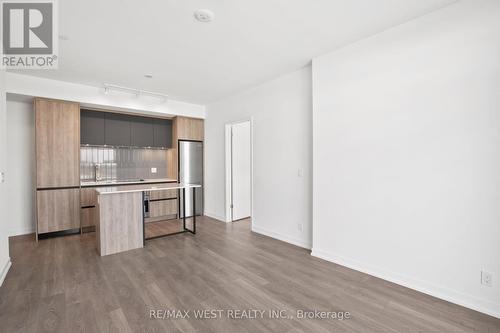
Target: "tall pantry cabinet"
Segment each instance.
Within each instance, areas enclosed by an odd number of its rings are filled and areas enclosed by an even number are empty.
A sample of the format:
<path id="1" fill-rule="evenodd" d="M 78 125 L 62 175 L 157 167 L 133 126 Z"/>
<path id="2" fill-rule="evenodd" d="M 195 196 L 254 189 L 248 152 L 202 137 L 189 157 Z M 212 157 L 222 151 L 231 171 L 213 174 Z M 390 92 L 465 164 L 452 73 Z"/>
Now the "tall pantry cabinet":
<path id="1" fill-rule="evenodd" d="M 78 103 L 37 98 L 34 100 L 35 118 L 36 156 L 36 186 L 37 220 L 37 235 L 80 228 L 80 107 Z"/>

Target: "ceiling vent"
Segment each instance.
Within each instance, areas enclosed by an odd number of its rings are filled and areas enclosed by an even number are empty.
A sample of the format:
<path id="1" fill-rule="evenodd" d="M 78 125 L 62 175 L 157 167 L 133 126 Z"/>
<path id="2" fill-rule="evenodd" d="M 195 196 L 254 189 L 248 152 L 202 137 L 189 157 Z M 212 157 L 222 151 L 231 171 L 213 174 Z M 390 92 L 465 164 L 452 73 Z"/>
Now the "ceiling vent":
<path id="1" fill-rule="evenodd" d="M 199 21 L 205 23 L 213 21 L 214 17 L 214 13 L 211 11 L 207 9 L 199 9 L 194 12 L 194 17 Z"/>

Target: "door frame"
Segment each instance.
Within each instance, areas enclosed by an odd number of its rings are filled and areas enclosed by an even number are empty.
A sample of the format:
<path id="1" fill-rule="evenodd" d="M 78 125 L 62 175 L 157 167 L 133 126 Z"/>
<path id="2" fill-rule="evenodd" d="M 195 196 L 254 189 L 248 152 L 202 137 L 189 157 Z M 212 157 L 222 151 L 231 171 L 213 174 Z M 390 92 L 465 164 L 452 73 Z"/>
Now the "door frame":
<path id="1" fill-rule="evenodd" d="M 247 118 L 225 124 L 225 222 L 233 222 L 232 217 L 231 200 L 232 202 L 232 146 L 231 129 L 233 125 L 248 122 L 250 123 L 250 167 L 251 189 L 250 199 L 251 213 L 250 217 L 253 225 L 254 207 L 254 164 L 253 139 L 254 135 L 253 130 L 253 117 Z"/>

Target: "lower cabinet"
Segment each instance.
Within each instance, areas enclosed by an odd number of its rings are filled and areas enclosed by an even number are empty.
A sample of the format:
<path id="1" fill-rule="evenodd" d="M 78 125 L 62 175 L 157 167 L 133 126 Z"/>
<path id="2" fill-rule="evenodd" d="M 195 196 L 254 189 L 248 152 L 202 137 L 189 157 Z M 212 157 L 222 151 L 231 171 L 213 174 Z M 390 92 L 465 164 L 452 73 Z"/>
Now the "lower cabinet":
<path id="1" fill-rule="evenodd" d="M 166 217 L 170 217 L 173 215 L 177 215 L 177 208 L 178 204 L 176 199 L 170 199 L 172 200 L 152 201 L 150 203 L 150 218 Z"/>
<path id="2" fill-rule="evenodd" d="M 178 209 L 177 190 L 163 190 L 161 191 L 150 191 L 149 216 L 144 222 L 151 222 L 177 218 Z M 97 207 L 97 193 L 94 188 L 88 187 L 90 188 L 81 188 L 80 193 L 80 203 L 79 207 L 80 211 L 80 219 L 81 227 L 83 232 L 93 231 L 97 221 L 98 208 Z"/>
<path id="3" fill-rule="evenodd" d="M 151 191 L 149 195 L 150 202 L 149 203 L 149 217 L 146 222 L 150 221 L 154 221 L 170 219 L 177 218 L 177 190 L 165 190 L 161 191 Z"/>
<path id="4" fill-rule="evenodd" d="M 72 188 L 70 189 L 62 189 L 40 190 L 37 191 L 37 230 L 38 234 L 61 231 L 80 228 L 80 188 Z"/>
<path id="5" fill-rule="evenodd" d="M 150 191 L 149 214 L 149 218 L 146 219 L 145 222 L 152 222 L 156 221 L 169 219 L 173 219 L 177 218 L 178 209 L 177 190 L 164 190 L 160 191 Z"/>
<path id="6" fill-rule="evenodd" d="M 177 198 L 177 194 L 178 190 L 176 189 L 172 190 L 168 190 L 152 191 L 150 193 L 150 200 L 172 199 Z"/>
<path id="7" fill-rule="evenodd" d="M 96 207 L 87 207 L 83 208 L 83 206 L 80 211 L 80 215 L 81 225 L 82 228 L 92 227 L 96 225 L 96 216 L 95 216 L 97 209 Z"/>
<path id="8" fill-rule="evenodd" d="M 81 227 L 84 232 L 94 230 L 88 227 L 95 227 L 96 223 L 97 201 L 97 194 L 94 188 L 82 188 L 80 191 L 80 208 L 80 213 Z"/>

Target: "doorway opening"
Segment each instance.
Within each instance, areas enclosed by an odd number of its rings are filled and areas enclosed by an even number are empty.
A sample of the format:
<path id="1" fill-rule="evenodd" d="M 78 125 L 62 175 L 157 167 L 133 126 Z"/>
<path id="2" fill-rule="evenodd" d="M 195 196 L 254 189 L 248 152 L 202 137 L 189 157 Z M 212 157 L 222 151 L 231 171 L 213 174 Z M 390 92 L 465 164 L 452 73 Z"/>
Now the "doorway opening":
<path id="1" fill-rule="evenodd" d="M 252 217 L 253 205 L 253 177 L 252 142 L 252 119 L 243 121 L 227 124 L 225 129 L 226 172 L 226 222 L 232 222 L 247 219 Z"/>

